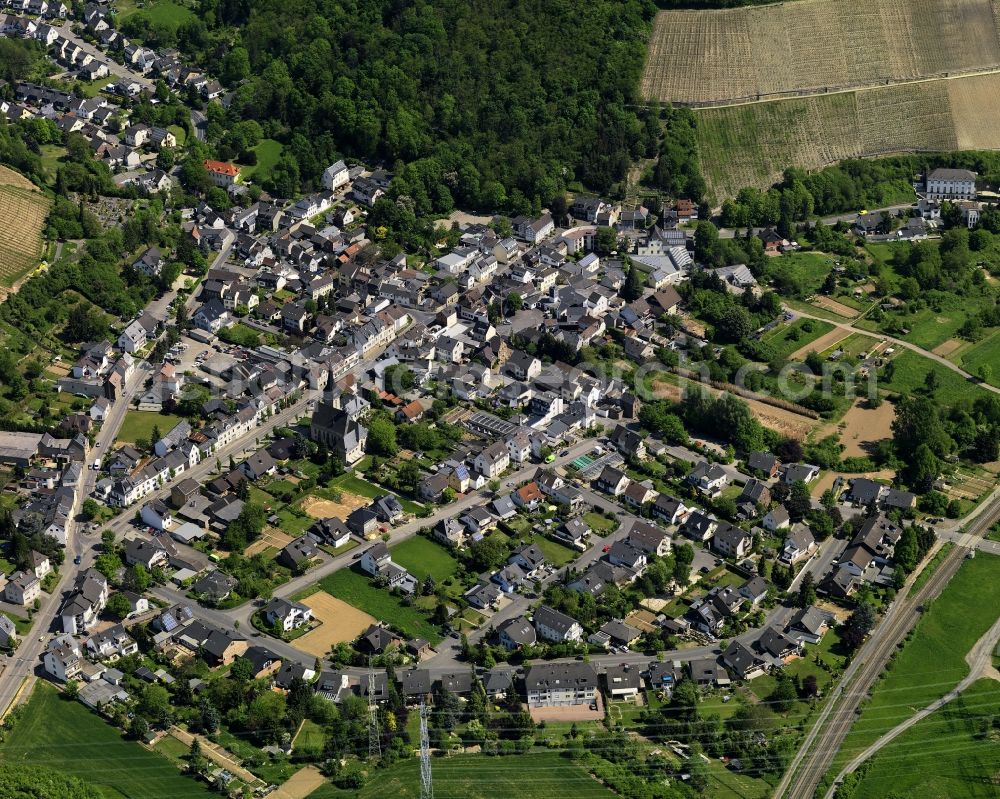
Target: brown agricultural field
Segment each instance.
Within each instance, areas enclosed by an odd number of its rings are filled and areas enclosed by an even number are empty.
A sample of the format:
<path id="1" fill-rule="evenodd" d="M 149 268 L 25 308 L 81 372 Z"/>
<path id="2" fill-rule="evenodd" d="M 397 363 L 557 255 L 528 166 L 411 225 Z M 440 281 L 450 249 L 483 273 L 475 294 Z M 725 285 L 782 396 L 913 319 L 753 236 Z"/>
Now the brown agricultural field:
<path id="1" fill-rule="evenodd" d="M 23 176 L 7 168 L 0 168 L 0 299 L 7 295 L 3 288 L 12 288 L 38 265 L 42 252 L 42 235 L 50 205 L 50 200 Z"/>
<path id="2" fill-rule="evenodd" d="M 656 18 L 641 88 L 644 96 L 649 100 L 720 104 L 761 99 L 781 94 L 841 89 L 986 69 L 1000 64 L 1000 43 L 995 2 L 988 0 L 897 0 L 868 6 L 833 0 L 798 0 L 786 3 L 708 11 L 661 11 Z"/>

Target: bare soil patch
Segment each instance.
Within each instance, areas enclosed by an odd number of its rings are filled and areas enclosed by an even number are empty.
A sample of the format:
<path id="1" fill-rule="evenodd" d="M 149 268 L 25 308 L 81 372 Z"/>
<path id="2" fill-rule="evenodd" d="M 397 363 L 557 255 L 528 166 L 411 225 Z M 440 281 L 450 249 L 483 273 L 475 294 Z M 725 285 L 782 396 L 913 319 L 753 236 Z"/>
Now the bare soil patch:
<path id="1" fill-rule="evenodd" d="M 848 319 L 854 319 L 859 315 L 857 310 L 826 296 L 818 295 L 811 300 L 811 304 L 823 308 Z"/>
<path id="2" fill-rule="evenodd" d="M 270 547 L 274 547 L 280 550 L 293 540 L 292 537 L 280 529 L 272 527 L 265 527 L 259 538 L 248 546 L 244 553 L 247 558 L 264 551 Z"/>
<path id="3" fill-rule="evenodd" d="M 868 455 L 871 447 L 881 440 L 890 438 L 892 434 L 891 426 L 895 416 L 895 408 L 891 403 L 883 402 L 876 409 L 869 408 L 866 401 L 857 399 L 838 425 L 841 429 L 840 442 L 845 446 L 844 455 L 848 457 Z"/>
<path id="4" fill-rule="evenodd" d="M 366 506 L 370 503 L 370 499 L 347 492 L 341 492 L 341 500 L 337 502 L 312 496 L 304 498 L 301 504 L 302 510 L 312 518 L 319 519 L 334 517 L 346 519 L 349 514 L 358 508 Z"/>
<path id="5" fill-rule="evenodd" d="M 319 591 L 303 599 L 302 603 L 311 608 L 316 619 L 321 622 L 320 626 L 291 642 L 295 648 L 318 657 L 323 657 L 328 654 L 332 645 L 353 640 L 376 620 L 373 617 L 323 591 Z"/>
<path id="6" fill-rule="evenodd" d="M 636 610 L 629 613 L 624 619 L 626 623 L 635 628 L 645 632 L 651 632 L 658 629 L 655 615 L 648 610 Z"/>
<path id="7" fill-rule="evenodd" d="M 778 432 L 787 437 L 798 439 L 804 439 L 816 425 L 816 421 L 789 410 L 778 408 L 753 399 L 741 397 L 749 405 L 755 416 L 763 425 Z M 652 384 L 654 397 L 679 401 L 682 395 L 680 387 L 672 383 L 654 381 Z M 707 386 L 705 388 L 715 396 L 721 393 L 718 389 Z"/>
<path id="8" fill-rule="evenodd" d="M 821 353 L 832 347 L 840 341 L 850 336 L 851 332 L 840 328 L 834 328 L 834 329 L 798 349 L 789 356 L 789 361 L 802 360 L 811 352 Z"/>
<path id="9" fill-rule="evenodd" d="M 294 774 L 282 785 L 277 788 L 271 795 L 275 799 L 304 799 L 314 792 L 325 782 L 325 778 L 316 766 L 309 765 L 301 769 Z"/>
<path id="10" fill-rule="evenodd" d="M 957 339 L 948 339 L 936 347 L 932 351 L 934 354 L 946 357 L 950 355 L 962 346 L 963 342 Z"/>

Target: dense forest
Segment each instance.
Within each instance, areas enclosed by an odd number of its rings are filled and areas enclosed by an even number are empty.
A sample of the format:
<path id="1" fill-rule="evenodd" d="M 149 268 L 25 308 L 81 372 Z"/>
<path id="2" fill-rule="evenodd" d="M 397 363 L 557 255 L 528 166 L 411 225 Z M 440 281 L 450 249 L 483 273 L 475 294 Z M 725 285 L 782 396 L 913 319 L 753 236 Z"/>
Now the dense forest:
<path id="1" fill-rule="evenodd" d="M 266 135 L 287 144 L 278 172 L 293 172 L 304 189 L 318 184 L 323 169 L 343 153 L 398 169 L 402 192 L 413 198 L 418 215 L 449 210 L 455 205 L 486 210 L 530 211 L 576 182 L 599 192 L 610 192 L 635 158 L 655 156 L 660 126 L 655 114 L 638 107 L 638 89 L 648 32 L 657 6 L 650 0 L 598 0 L 584 4 L 561 0 L 543 3 L 536 0 L 290 0 L 202 0 L 198 21 L 183 26 L 172 36 L 158 28 L 144 31 L 151 44 L 175 44 L 195 55 L 236 90 L 227 121 L 258 120 Z"/>

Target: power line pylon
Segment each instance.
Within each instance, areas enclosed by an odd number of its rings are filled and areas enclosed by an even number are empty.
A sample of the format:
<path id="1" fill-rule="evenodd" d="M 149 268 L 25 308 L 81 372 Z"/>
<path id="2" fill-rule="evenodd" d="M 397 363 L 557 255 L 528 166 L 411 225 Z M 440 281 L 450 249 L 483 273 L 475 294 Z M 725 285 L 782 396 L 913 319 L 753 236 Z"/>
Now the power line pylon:
<path id="1" fill-rule="evenodd" d="M 373 661 L 369 658 L 368 687 L 368 721 L 369 743 L 369 758 L 381 758 L 381 745 L 378 715 L 378 707 L 375 695 L 375 687 L 376 679 Z"/>
<path id="2" fill-rule="evenodd" d="M 433 799 L 433 788 L 428 729 L 429 708 L 422 698 L 420 709 L 420 750 L 421 764 L 420 768 L 421 778 L 421 786 L 420 799 Z"/>

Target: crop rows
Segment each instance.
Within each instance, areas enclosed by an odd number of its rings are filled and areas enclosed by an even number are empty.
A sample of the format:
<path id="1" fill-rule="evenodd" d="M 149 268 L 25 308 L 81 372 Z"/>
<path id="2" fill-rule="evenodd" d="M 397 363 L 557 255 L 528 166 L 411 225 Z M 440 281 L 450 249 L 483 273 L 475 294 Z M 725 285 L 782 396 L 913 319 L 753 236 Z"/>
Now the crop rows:
<path id="1" fill-rule="evenodd" d="M 0 285 L 11 286 L 38 263 L 42 244 L 42 235 L 49 206 L 49 200 L 39 192 L 11 185 L 1 185 L 0 190 Z"/>
<path id="2" fill-rule="evenodd" d="M 694 103 L 724 103 L 788 93 L 821 91 L 827 88 L 849 88 L 1000 67 L 1000 41 L 995 0 L 898 0 L 870 5 L 845 3 L 841 0 L 797 0 L 789 3 L 709 11 L 664 11 L 657 15 L 642 84 L 643 93 L 649 99 Z"/>
<path id="3" fill-rule="evenodd" d="M 994 149 L 1000 146 L 1000 75 L 993 74 L 946 81 L 954 122 L 958 149 Z"/>
<path id="4" fill-rule="evenodd" d="M 817 167 L 857 154 L 859 149 L 857 110 L 853 92 L 766 103 L 760 103 L 698 111 L 698 142 L 703 171 L 712 191 L 720 200 L 746 186 L 765 188 L 780 179 L 783 170 L 791 165 Z"/>
<path id="5" fill-rule="evenodd" d="M 849 157 L 874 156 L 915 150 L 1000 149 L 1000 74 L 930 81 L 776 101 L 697 110 L 699 151 L 704 174 L 716 199 L 721 200 L 747 185 L 765 188 L 778 180 L 786 167 L 818 168 Z"/>

